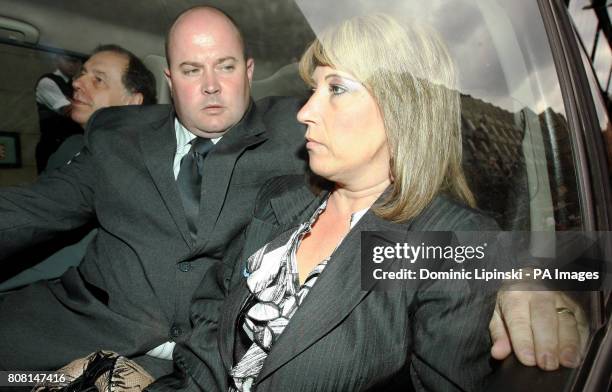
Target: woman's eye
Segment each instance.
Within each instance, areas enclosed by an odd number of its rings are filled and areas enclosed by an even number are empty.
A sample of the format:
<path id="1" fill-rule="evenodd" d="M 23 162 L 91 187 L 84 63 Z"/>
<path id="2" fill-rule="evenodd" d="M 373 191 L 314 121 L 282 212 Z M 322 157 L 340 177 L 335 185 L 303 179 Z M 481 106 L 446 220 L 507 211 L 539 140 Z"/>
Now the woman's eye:
<path id="1" fill-rule="evenodd" d="M 333 84 L 329 86 L 329 90 L 332 95 L 340 95 L 346 92 L 347 90 L 346 88 L 340 85 Z"/>

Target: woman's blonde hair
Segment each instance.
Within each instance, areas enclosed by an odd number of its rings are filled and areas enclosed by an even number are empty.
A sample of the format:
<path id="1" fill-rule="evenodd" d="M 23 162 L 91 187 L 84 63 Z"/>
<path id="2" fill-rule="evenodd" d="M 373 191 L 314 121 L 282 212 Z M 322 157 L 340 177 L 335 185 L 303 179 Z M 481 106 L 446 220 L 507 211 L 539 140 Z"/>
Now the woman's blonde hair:
<path id="1" fill-rule="evenodd" d="M 433 30 L 416 23 L 401 25 L 392 17 L 384 14 L 374 14 L 353 18 L 323 32 L 308 48 L 300 60 L 300 74 L 307 83 L 312 84 L 312 74 L 317 66 L 328 66 L 350 73 L 365 85 L 376 101 L 382 114 L 391 157 L 392 190 L 385 199 L 373 209 L 376 214 L 385 219 L 395 221 L 404 221 L 418 215 L 441 190 L 474 207 L 475 201 L 465 179 L 461 165 L 462 148 L 460 120 L 460 97 L 455 87 L 456 79 L 455 65 L 443 41 Z"/>

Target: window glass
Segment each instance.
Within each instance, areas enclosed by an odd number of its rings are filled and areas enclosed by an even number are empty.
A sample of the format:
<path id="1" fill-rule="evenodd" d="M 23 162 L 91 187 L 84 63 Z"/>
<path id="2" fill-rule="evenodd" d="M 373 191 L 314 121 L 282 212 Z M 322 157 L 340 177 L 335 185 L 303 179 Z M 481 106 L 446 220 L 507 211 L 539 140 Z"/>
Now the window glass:
<path id="1" fill-rule="evenodd" d="M 347 13 L 386 12 L 402 20 L 416 20 L 428 23 L 443 36 L 458 67 L 462 108 L 463 162 L 468 181 L 477 198 L 478 207 L 493 217 L 504 230 L 558 231 L 583 229 L 571 132 L 548 39 L 537 2 L 530 0 L 430 0 L 426 1 L 386 0 L 296 0 L 271 2 L 245 1 L 253 11 L 250 21 L 238 18 L 257 63 L 252 97 L 259 98 L 270 95 L 303 94 L 304 87 L 297 75 L 295 64 L 304 48 L 319 30 L 335 20 L 348 17 Z M 34 181 L 36 174 L 34 151 L 39 135 L 34 89 L 39 76 L 54 70 L 52 55 L 43 51 L 0 43 L 0 100 L 0 131 L 18 133 L 21 141 L 22 167 L 15 169 L 0 168 L 0 186 L 15 185 Z M 591 85 L 602 131 L 610 128 L 605 105 L 597 91 L 597 85 L 607 87 L 612 61 L 609 45 L 601 34 L 597 43 L 594 73 L 589 71 L 588 55 L 582 54 Z M 584 10 L 590 0 L 571 0 L 568 6 L 587 51 L 594 47 L 597 29 L 597 18 L 592 10 Z M 148 26 L 146 34 L 115 34 L 116 43 L 122 45 L 122 36 L 143 41 L 147 53 L 158 47 L 157 56 L 164 52 L 159 44 L 164 34 L 162 26 Z M 113 16 L 134 22 L 133 13 L 110 12 L 103 6 L 106 19 L 94 26 L 112 28 Z M 165 2 L 168 16 L 175 14 L 192 2 Z M 87 39 L 102 43 L 108 38 L 89 33 Z M 61 30 L 77 36 L 83 32 L 66 25 Z M 274 37 L 274 45 L 261 38 L 265 35 Z M 583 302 L 587 312 L 591 305 L 586 295 Z M 612 152 L 612 130 L 606 134 Z M 139 47 L 132 41 L 125 47 L 132 49 Z M 239 13 L 237 7 L 228 9 L 229 14 Z M 155 13 L 152 7 L 141 16 Z M 140 17 L 145 24 L 152 17 Z M 95 19 L 95 15 L 87 15 L 88 20 Z M 74 11 L 75 23 L 80 16 Z M 260 23 L 272 19 L 273 23 Z"/>
<path id="2" fill-rule="evenodd" d="M 332 5 L 303 0 L 297 2 L 315 34 L 335 18 L 346 18 L 348 13 L 361 13 L 383 11 L 400 18 L 428 23 L 443 36 L 458 66 L 460 77 L 458 88 L 461 94 L 464 167 L 471 187 L 476 195 L 479 207 L 494 217 L 504 230 L 558 231 L 584 229 L 575 164 L 573 137 L 579 130 L 570 130 L 553 56 L 537 1 L 445 1 L 431 0 L 426 2 L 368 1 L 338 1 Z M 597 319 L 589 310 L 596 309 L 599 303 L 589 291 L 576 294 L 576 299 L 584 306 L 594 327 Z M 593 42 L 595 29 L 586 15 L 583 23 Z M 567 372 L 568 385 L 575 373 Z M 609 65 L 602 61 L 602 69 Z"/>
<path id="3" fill-rule="evenodd" d="M 612 53 L 610 49 L 610 45 L 601 30 L 595 51 L 595 59 L 591 63 L 591 58 L 598 20 L 594 11 L 589 8 L 589 3 L 585 0 L 572 0 L 569 7 L 570 15 L 574 24 L 577 34 L 584 45 L 580 45 L 581 57 L 588 80 L 598 118 L 600 128 L 602 132 L 603 144 L 607 152 L 608 172 L 612 176 L 612 125 L 610 121 L 608 112 L 611 106 L 609 92 L 612 67 Z M 609 5 L 606 6 L 609 14 Z"/>
<path id="4" fill-rule="evenodd" d="M 597 74 L 597 79 L 599 80 L 603 90 L 605 91 L 609 91 L 607 88 L 609 81 L 610 71 L 612 68 L 612 53 L 609 44 L 602 34 L 600 34 L 600 38 L 597 43 L 593 64 Z"/>
<path id="5" fill-rule="evenodd" d="M 601 130 L 603 142 L 607 153 L 608 173 L 612 176 L 612 125 L 609 118 L 605 101 L 601 94 L 601 92 L 597 83 L 597 79 L 593 71 L 593 69 L 587 56 L 582 47 L 581 48 L 581 57 L 589 83 L 591 94 L 593 98 L 594 105 L 597 113 L 599 126 Z"/>
<path id="6" fill-rule="evenodd" d="M 535 2 L 475 1 L 433 1 L 425 3 L 388 1 L 378 2 L 352 2 L 348 9 L 342 1 L 323 13 L 319 2 L 297 1 L 315 34 L 335 17 L 346 17 L 346 9 L 356 12 L 385 11 L 398 17 L 426 22 L 435 28 L 445 39 L 456 61 L 460 75 L 459 89 L 462 95 L 462 107 L 465 169 L 471 186 L 477 196 L 479 207 L 492 214 L 503 228 L 519 230 L 563 230 L 581 228 L 581 222 L 570 137 L 558 80 L 539 10 Z"/>
<path id="7" fill-rule="evenodd" d="M 591 4 L 591 0 L 571 0 L 569 3 L 568 10 L 572 18 L 578 32 L 588 52 L 591 53 L 595 40 L 598 23 L 597 17 L 594 11 L 590 8 Z"/>
<path id="8" fill-rule="evenodd" d="M 609 93 L 610 75 L 612 68 L 612 54 L 609 43 L 602 29 L 600 29 L 600 23 L 596 13 L 592 7 L 590 0 L 571 0 L 568 9 L 577 32 L 587 54 L 588 58 L 590 58 L 595 69 L 596 79 L 602 92 L 606 95 Z M 607 4 L 608 14 L 609 17 L 609 4 Z"/>
<path id="9" fill-rule="evenodd" d="M 362 1 L 345 2 L 296 1 L 296 5 L 279 7 L 274 13 L 280 16 L 288 14 L 292 23 L 271 23 L 277 37 L 292 37 L 292 48 L 304 47 L 318 30 L 336 18 L 346 16 L 347 9 L 352 12 L 385 11 L 394 15 L 426 22 L 438 30 L 446 41 L 459 69 L 459 89 L 462 95 L 462 119 L 464 138 L 464 162 L 470 184 L 477 196 L 479 206 L 496 218 L 504 229 L 538 230 L 573 229 L 581 227 L 580 213 L 569 134 L 557 77 L 537 5 L 530 2 L 482 2 L 465 0 L 418 2 L 402 2 L 387 0 L 378 2 Z M 288 92 L 286 86 L 293 86 L 291 92 L 301 92 L 294 65 L 300 50 L 279 51 L 257 39 L 261 29 L 247 24 L 245 28 L 249 43 L 256 57 L 257 73 L 253 86 L 254 98 Z M 23 170 L 2 170 L 0 185 L 33 181 L 33 154 L 37 132 L 35 118 L 30 117 L 31 126 L 18 128 L 23 135 Z M 48 59 L 37 70 L 27 71 L 33 66 L 16 65 L 10 69 L 26 69 L 21 78 L 29 78 L 28 92 L 22 89 L 19 93 L 33 101 L 33 87 L 40 74 L 51 71 L 54 67 Z M 12 51 L 37 51 L 12 47 Z M 281 81 L 284 85 L 284 92 L 276 88 Z M 45 55 L 29 54 L 29 59 Z M 10 113 L 27 113 L 23 110 L 14 110 Z"/>

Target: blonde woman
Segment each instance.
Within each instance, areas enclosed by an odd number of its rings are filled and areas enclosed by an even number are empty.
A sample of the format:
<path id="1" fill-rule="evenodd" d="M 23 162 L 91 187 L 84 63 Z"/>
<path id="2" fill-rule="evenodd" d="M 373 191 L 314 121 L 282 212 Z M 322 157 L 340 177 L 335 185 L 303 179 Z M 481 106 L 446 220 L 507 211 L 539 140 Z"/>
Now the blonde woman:
<path id="1" fill-rule="evenodd" d="M 415 389 L 442 390 L 474 390 L 480 388 L 489 370 L 489 343 L 486 331 L 494 300 L 472 290 L 463 282 L 451 293 L 434 283 L 419 290 L 389 291 L 363 291 L 360 282 L 360 231 L 495 230 L 495 224 L 471 208 L 475 203 L 461 170 L 460 104 L 452 61 L 440 37 L 422 26 L 400 24 L 391 17 L 379 14 L 353 18 L 321 34 L 305 53 L 300 62 L 301 75 L 313 88 L 312 96 L 298 114 L 298 120 L 308 127 L 305 135 L 311 171 L 327 183 L 326 189 L 315 192 L 298 177 L 281 177 L 268 184 L 260 194 L 256 215 L 247 231 L 243 256 L 230 268 L 233 282 L 240 282 L 223 305 L 219 329 L 219 353 L 229 376 L 221 391 L 307 391 L 410 390 L 410 382 Z M 264 238 L 275 238 L 261 247 Z"/>

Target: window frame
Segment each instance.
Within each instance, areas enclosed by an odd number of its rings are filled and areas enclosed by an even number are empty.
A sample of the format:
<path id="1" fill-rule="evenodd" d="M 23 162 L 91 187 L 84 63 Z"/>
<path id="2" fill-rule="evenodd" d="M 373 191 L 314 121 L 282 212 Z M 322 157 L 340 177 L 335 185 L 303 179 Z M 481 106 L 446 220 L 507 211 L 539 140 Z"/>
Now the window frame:
<path id="1" fill-rule="evenodd" d="M 607 158 L 591 88 L 584 69 L 577 36 L 565 4 L 560 0 L 537 0 L 551 47 L 552 55 L 559 78 L 560 87 L 566 111 L 571 141 L 575 156 L 575 160 L 584 229 L 586 231 L 611 231 L 612 223 L 612 190 L 607 165 Z M 612 365 L 612 325 L 610 321 L 612 293 L 608 290 L 592 292 L 592 313 L 597 329 L 593 335 L 589 349 L 570 389 L 576 391 L 594 392 L 604 390 L 609 383 L 609 369 Z"/>
<path id="2" fill-rule="evenodd" d="M 559 79 L 560 87 L 565 107 L 572 145 L 575 155 L 576 174 L 578 178 L 579 195 L 582 208 L 584 231 L 608 231 L 612 229 L 612 198 L 605 150 L 602 141 L 600 128 L 586 73 L 582 67 L 582 61 L 573 28 L 565 6 L 560 0 L 537 0 L 551 47 L 551 51 Z"/>

